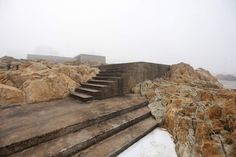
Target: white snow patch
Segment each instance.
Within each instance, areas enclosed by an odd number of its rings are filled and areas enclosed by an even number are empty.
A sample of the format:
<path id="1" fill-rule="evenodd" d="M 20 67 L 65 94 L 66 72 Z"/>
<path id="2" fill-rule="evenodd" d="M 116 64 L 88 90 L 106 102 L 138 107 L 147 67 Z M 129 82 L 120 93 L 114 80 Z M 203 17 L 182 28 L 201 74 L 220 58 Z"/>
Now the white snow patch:
<path id="1" fill-rule="evenodd" d="M 165 130 L 163 129 L 157 128 L 134 144 L 119 155 L 117 156 L 120 157 L 144 157 L 177 157 L 175 150 L 175 145 L 172 139 L 170 134 Z"/>

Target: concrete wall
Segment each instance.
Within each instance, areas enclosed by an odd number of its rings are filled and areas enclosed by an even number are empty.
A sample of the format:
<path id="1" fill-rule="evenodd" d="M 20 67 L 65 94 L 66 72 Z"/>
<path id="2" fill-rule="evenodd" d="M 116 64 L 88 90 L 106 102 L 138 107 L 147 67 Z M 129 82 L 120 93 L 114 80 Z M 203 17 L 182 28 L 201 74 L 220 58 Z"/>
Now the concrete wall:
<path id="1" fill-rule="evenodd" d="M 169 72 L 170 66 L 168 65 L 160 64 L 144 62 L 132 62 L 134 63 L 116 64 L 111 65 L 114 67 L 119 67 L 119 69 L 121 69 L 125 71 L 122 76 L 122 78 L 123 78 L 119 84 L 120 88 L 120 93 L 129 93 L 132 87 L 133 87 L 137 84 L 146 80 L 152 80 L 156 78 L 159 78 L 165 75 L 168 70 Z M 108 66 L 110 65 L 105 65 Z"/>
<path id="2" fill-rule="evenodd" d="M 101 65 L 106 64 L 106 57 L 104 56 L 91 55 L 85 54 L 81 54 L 77 56 L 76 55 L 75 59 L 82 63 L 83 63 L 95 66 L 97 65 Z"/>

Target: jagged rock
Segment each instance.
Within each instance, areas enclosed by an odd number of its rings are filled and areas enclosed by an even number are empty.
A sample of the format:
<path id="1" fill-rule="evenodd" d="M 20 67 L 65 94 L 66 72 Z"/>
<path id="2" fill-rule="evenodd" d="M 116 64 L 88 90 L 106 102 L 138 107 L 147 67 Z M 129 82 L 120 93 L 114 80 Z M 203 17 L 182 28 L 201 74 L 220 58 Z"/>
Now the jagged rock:
<path id="1" fill-rule="evenodd" d="M 224 157 L 234 157 L 236 153 L 236 91 L 224 89 L 219 85 L 217 80 L 208 72 L 202 69 L 195 70 L 190 66 L 186 64 L 179 64 L 173 66 L 165 79 L 159 79 L 151 81 L 146 81 L 137 85 L 133 88 L 133 92 L 146 96 L 150 102 L 149 107 L 153 115 L 161 125 L 161 126 L 166 128 L 172 135 L 176 144 L 176 151 L 178 156 L 185 157 L 211 156 Z"/>
<path id="2" fill-rule="evenodd" d="M 223 86 L 215 77 L 210 74 L 210 72 L 201 68 L 200 68 L 196 70 L 188 64 L 184 63 L 178 63 L 180 64 L 175 64 L 170 67 L 170 71 L 167 74 L 165 79 L 167 79 L 167 80 L 179 83 L 186 83 L 203 87 L 210 88 L 222 88 Z"/>
<path id="3" fill-rule="evenodd" d="M 32 62 L 23 62 L 25 63 L 21 64 L 20 69 L 21 71 L 26 72 L 38 71 L 47 69 L 49 68 L 45 65 L 39 62 L 34 62 L 30 61 Z"/>
<path id="4" fill-rule="evenodd" d="M 24 101 L 24 95 L 22 91 L 14 87 L 9 86 L 1 84 L 0 85 L 0 104 L 4 104 L 19 103 Z"/>
<path id="5" fill-rule="evenodd" d="M 4 71 L 0 71 L 0 83 L 11 86 L 23 91 L 25 95 L 25 99 L 26 103 L 32 103 L 36 102 L 52 100 L 53 99 L 62 98 L 68 95 L 70 90 L 73 90 L 76 86 L 87 81 L 93 77 L 98 73 L 98 68 L 92 68 L 86 65 L 82 65 L 74 66 L 59 64 L 54 64 L 41 60 L 42 61 L 19 60 L 10 57 L 5 57 L 0 59 L 0 63 L 6 63 L 9 65 L 10 69 Z M 15 66 L 17 68 L 12 68 Z"/>
<path id="6" fill-rule="evenodd" d="M 72 79 L 78 83 L 82 83 L 86 82 L 93 77 L 99 72 L 97 68 L 92 68 L 86 65 L 81 65 L 77 66 L 65 65 L 62 64 L 58 65 L 53 68 L 56 72 L 63 73 L 68 76 Z"/>
<path id="7" fill-rule="evenodd" d="M 159 123 L 162 124 L 165 120 L 166 106 L 160 101 L 155 101 L 151 103 L 147 106 L 150 108 L 152 114 Z"/>

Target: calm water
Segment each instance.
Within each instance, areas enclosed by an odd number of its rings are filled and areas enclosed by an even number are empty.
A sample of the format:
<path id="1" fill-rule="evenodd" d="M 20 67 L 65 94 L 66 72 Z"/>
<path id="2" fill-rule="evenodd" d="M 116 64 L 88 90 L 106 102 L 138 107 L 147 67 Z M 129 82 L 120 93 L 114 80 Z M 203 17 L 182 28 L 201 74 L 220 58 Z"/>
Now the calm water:
<path id="1" fill-rule="evenodd" d="M 219 80 L 224 86 L 226 88 L 232 89 L 236 89 L 236 81 L 229 81 L 223 80 Z"/>

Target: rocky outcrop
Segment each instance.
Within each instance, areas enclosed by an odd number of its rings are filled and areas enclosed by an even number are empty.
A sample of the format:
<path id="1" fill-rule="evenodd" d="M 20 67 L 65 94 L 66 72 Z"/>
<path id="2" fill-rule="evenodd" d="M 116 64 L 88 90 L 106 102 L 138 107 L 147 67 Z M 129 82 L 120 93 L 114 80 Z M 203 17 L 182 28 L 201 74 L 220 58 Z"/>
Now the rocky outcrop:
<path id="1" fill-rule="evenodd" d="M 61 73 L 51 73 L 45 76 L 40 79 L 28 80 L 25 82 L 24 82 L 22 90 L 24 91 L 26 100 L 26 103 L 33 103 L 42 101 L 46 101 L 59 98 L 62 98 L 68 95 L 71 89 L 72 91 L 76 86 L 76 82 L 66 75 Z"/>
<path id="2" fill-rule="evenodd" d="M 24 95 L 22 91 L 14 87 L 9 86 L 1 84 L 0 85 L 0 104 L 5 104 L 20 103 L 24 101 Z"/>
<path id="3" fill-rule="evenodd" d="M 176 64 L 172 70 L 164 79 L 158 79 L 141 83 L 132 89 L 133 92 L 138 93 L 148 98 L 150 102 L 149 106 L 152 113 L 160 124 L 168 130 L 172 135 L 176 144 L 176 151 L 179 157 L 203 157 L 207 156 L 228 157 L 233 157 L 236 153 L 236 92 L 230 90 L 224 89 L 217 85 L 218 81 L 211 77 L 210 73 L 204 70 L 197 71 L 185 64 L 180 64 L 181 69 L 176 68 Z M 197 81 L 195 80 L 189 81 L 196 77 Z M 181 81 L 181 74 L 184 76 Z M 178 74 L 173 74 L 175 70 Z M 212 86 L 203 86 L 207 84 Z"/>
<path id="4" fill-rule="evenodd" d="M 7 64 L 10 65 L 14 64 L 10 61 L 18 62 L 19 63 L 16 69 L 0 70 L 0 84 L 3 84 L 9 86 L 22 92 L 24 96 L 25 103 L 33 103 L 42 101 L 46 101 L 59 98 L 62 98 L 68 95 L 70 91 L 75 89 L 76 87 L 90 79 L 98 73 L 98 68 L 92 68 L 86 65 L 81 65 L 75 66 L 60 64 L 54 64 L 44 61 L 36 62 L 28 60 L 17 60 L 7 57 Z M 1 95 L 1 103 L 5 102 Z M 13 101 L 8 101 L 8 103 L 16 103 Z M 6 62 L 6 58 L 5 56 L 4 62 Z M 1 93 L 2 96 L 6 93 Z"/>
<path id="5" fill-rule="evenodd" d="M 170 67 L 170 71 L 167 74 L 165 79 L 173 82 L 180 83 L 186 83 L 193 86 L 200 86 L 204 88 L 223 88 L 223 85 L 212 75 L 206 70 L 205 70 L 201 68 L 194 70 L 195 69 L 188 64 L 184 63 L 178 63 L 180 64 L 175 64 Z"/>

